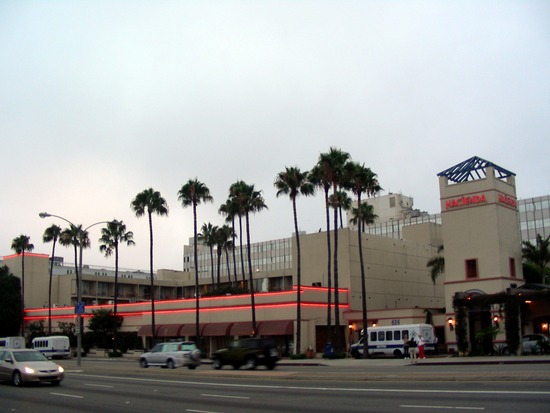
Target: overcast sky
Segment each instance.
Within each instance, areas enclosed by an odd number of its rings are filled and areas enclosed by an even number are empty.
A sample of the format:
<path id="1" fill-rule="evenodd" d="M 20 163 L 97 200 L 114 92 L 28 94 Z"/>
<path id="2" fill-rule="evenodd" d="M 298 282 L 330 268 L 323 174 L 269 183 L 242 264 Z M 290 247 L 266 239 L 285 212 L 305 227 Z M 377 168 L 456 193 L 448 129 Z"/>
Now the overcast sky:
<path id="1" fill-rule="evenodd" d="M 308 171 L 331 146 L 342 149 L 377 173 L 385 194 L 395 191 L 414 198 L 416 208 L 433 213 L 440 212 L 437 173 L 475 155 L 515 172 L 519 199 L 550 194 L 550 1 L 538 1 L 320 1 L 198 1 L 48 1 L 0 0 L 0 134 L 2 142 L 2 204 L 0 218 L 0 256 L 10 255 L 12 240 L 22 234 L 29 235 L 37 253 L 51 254 L 51 244 L 42 243 L 43 231 L 53 223 L 66 227 L 62 220 L 38 218 L 42 210 L 85 226 L 104 220 L 121 219 L 134 234 L 135 246 L 120 249 L 120 267 L 147 270 L 149 242 L 147 218 L 136 218 L 129 206 L 134 196 L 152 186 L 168 201 L 169 217 L 154 217 L 155 268 L 182 269 L 182 248 L 193 234 L 191 209 L 183 209 L 176 196 L 183 184 L 195 176 L 209 187 L 215 202 L 198 208 L 198 222 L 224 223 L 216 210 L 227 198 L 229 185 L 241 179 L 263 191 L 269 209 L 251 218 L 252 242 L 289 237 L 294 230 L 289 198 L 275 198 L 274 177 L 288 165 Z M 312 233 L 324 226 L 323 196 L 298 200 L 300 229 Z M 105 258 L 98 250 L 101 225 L 90 229 L 91 249 L 84 252 L 84 263 L 114 267 L 114 258 Z M 56 254 L 74 263 L 72 250 L 58 246 Z"/>

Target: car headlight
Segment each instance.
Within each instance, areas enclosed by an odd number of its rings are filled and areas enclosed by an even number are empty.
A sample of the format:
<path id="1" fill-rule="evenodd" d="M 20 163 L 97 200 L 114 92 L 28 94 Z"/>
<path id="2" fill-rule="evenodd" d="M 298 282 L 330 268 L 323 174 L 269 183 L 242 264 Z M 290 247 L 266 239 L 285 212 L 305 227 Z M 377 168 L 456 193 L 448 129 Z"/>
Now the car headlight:
<path id="1" fill-rule="evenodd" d="M 64 372 L 64 368 L 62 366 L 58 366 L 58 372 L 63 373 Z"/>
<path id="2" fill-rule="evenodd" d="M 35 372 L 35 370 L 29 367 L 25 367 L 25 369 L 24 367 L 25 373 L 30 374 L 34 374 Z"/>

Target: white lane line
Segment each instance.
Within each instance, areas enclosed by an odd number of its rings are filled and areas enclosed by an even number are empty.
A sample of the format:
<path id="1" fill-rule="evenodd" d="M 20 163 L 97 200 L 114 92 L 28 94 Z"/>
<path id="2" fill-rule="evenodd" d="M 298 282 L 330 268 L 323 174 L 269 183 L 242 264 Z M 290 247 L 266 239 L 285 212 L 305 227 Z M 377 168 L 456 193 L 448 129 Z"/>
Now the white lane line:
<path id="1" fill-rule="evenodd" d="M 50 392 L 51 395 L 53 395 L 65 397 L 76 398 L 83 399 L 84 397 L 82 396 L 66 394 Z"/>
<path id="2" fill-rule="evenodd" d="M 93 387 L 109 388 L 113 388 L 115 387 L 111 385 L 107 385 L 91 384 L 84 384 L 84 386 Z"/>
<path id="3" fill-rule="evenodd" d="M 483 407 L 471 407 L 453 406 L 449 406 L 427 405 L 401 405 L 399 407 L 404 408 L 408 408 L 429 409 L 438 409 L 459 410 L 485 410 L 485 408 Z"/>
<path id="4" fill-rule="evenodd" d="M 189 409 L 184 410 L 187 412 L 200 413 L 215 413 L 217 412 L 211 411 L 197 410 Z"/>
<path id="5" fill-rule="evenodd" d="M 231 396 L 225 395 L 207 394 L 202 394 L 200 395 L 206 397 L 219 398 L 223 398 L 238 399 L 242 399 L 249 400 L 250 398 L 251 397 L 239 396 Z"/>

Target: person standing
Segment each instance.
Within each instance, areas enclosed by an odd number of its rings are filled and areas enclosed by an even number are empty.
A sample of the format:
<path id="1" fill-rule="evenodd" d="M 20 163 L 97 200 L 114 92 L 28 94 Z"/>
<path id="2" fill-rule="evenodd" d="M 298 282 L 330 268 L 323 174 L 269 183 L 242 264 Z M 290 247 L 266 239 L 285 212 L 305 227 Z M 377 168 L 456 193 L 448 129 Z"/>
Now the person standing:
<path id="1" fill-rule="evenodd" d="M 409 352 L 409 356 L 411 360 L 411 363 L 415 363 L 416 361 L 417 356 L 416 351 L 417 342 L 416 341 L 414 338 L 411 338 L 408 342 Z"/>
<path id="2" fill-rule="evenodd" d="M 417 345 L 418 349 L 418 358 L 421 359 L 425 359 L 425 353 L 424 351 L 425 341 L 421 335 L 418 335 L 416 338 Z"/>
<path id="3" fill-rule="evenodd" d="M 409 343 L 408 345 L 409 339 L 407 335 L 404 335 L 403 338 L 404 347 L 403 348 L 404 359 L 409 359 Z"/>

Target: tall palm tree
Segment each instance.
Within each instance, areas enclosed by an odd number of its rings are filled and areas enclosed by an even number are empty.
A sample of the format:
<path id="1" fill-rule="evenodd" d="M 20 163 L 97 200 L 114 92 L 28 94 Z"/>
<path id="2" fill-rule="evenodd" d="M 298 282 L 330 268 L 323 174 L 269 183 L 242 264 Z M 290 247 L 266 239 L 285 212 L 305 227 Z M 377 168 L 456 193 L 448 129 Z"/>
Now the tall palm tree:
<path id="1" fill-rule="evenodd" d="M 309 174 L 308 179 L 314 186 L 322 189 L 324 193 L 325 205 L 326 227 L 327 253 L 327 334 L 327 338 L 330 342 L 332 334 L 332 296 L 331 292 L 332 282 L 332 262 L 330 228 L 330 201 L 329 192 L 331 187 L 331 183 L 327 171 L 322 167 L 320 163 L 317 163 L 312 169 Z"/>
<path id="2" fill-rule="evenodd" d="M 543 284 L 546 284 L 546 277 L 547 279 L 546 270 L 547 266 L 550 262 L 550 235 L 544 239 L 540 234 L 536 234 L 536 244 L 534 245 L 529 241 L 524 241 L 523 244 L 522 251 L 523 259 L 528 262 L 533 264 L 539 272 Z"/>
<path id="3" fill-rule="evenodd" d="M 231 210 L 232 214 L 238 216 L 239 226 L 239 245 L 242 279 L 244 285 L 246 281 L 244 260 L 243 249 L 243 228 L 242 219 L 245 214 L 244 206 L 245 202 L 245 197 L 247 184 L 243 181 L 238 181 L 230 186 L 229 191 L 229 199 L 231 203 Z"/>
<path id="4" fill-rule="evenodd" d="M 332 195 L 336 196 L 339 188 L 345 188 L 345 166 L 350 158 L 349 154 L 333 147 L 331 147 L 328 153 L 322 153 L 319 158 L 319 165 L 323 170 L 332 186 Z M 336 331 L 335 344 L 335 349 L 340 352 L 340 329 L 339 306 L 339 289 L 338 266 L 338 211 L 336 207 L 334 209 L 334 259 L 333 263 L 334 269 L 334 287 L 335 295 L 334 299 L 335 311 L 335 327 Z"/>
<path id="5" fill-rule="evenodd" d="M 338 210 L 339 217 L 340 223 L 340 228 L 343 228 L 343 210 L 348 211 L 351 209 L 352 203 L 352 199 L 346 191 L 340 190 L 335 195 L 331 195 L 329 199 L 332 206 Z"/>
<path id="6" fill-rule="evenodd" d="M 137 194 L 131 203 L 131 208 L 138 218 L 147 214 L 149 224 L 150 246 L 150 277 L 151 299 L 152 343 L 156 342 L 155 309 L 154 284 L 153 261 L 153 234 L 152 215 L 156 214 L 160 216 L 168 216 L 168 206 L 166 201 L 159 192 L 149 188 Z"/>
<path id="7" fill-rule="evenodd" d="M 251 298 L 252 320 L 252 335 L 255 336 L 257 332 L 256 324 L 255 303 L 253 277 L 251 254 L 250 229 L 250 214 L 255 213 L 268 208 L 260 191 L 256 190 L 253 184 L 249 185 L 242 181 L 238 181 L 237 183 L 232 185 L 231 190 L 235 201 L 238 206 L 238 210 L 240 215 L 244 214 L 246 226 L 247 246 L 248 267 L 249 277 L 249 286 Z"/>
<path id="8" fill-rule="evenodd" d="M 77 291 L 81 291 L 79 289 L 80 281 L 78 261 L 78 247 L 84 248 L 88 248 L 90 244 L 87 231 L 83 231 L 82 225 L 74 226 L 76 225 L 70 225 L 70 227 L 63 230 L 59 237 L 59 243 L 63 246 L 68 247 L 73 246 L 74 252 L 74 259 L 76 282 L 76 287 Z"/>
<path id="9" fill-rule="evenodd" d="M 196 343 L 199 347 L 200 342 L 199 319 L 199 284 L 198 265 L 197 242 L 198 233 L 197 230 L 197 206 L 202 202 L 213 202 L 213 198 L 210 194 L 210 191 L 206 185 L 196 179 L 190 179 L 178 192 L 178 198 L 181 202 L 183 207 L 192 206 L 193 214 L 194 251 L 195 281 L 196 316 Z"/>
<path id="10" fill-rule="evenodd" d="M 355 225 L 359 225 L 361 229 L 361 232 L 365 232 L 366 226 L 374 223 L 378 216 L 374 212 L 374 207 L 371 205 L 366 203 L 362 203 L 360 207 L 361 211 L 359 211 L 359 208 L 352 208 L 352 217 L 350 220 L 351 224 Z M 358 221 L 360 216 L 361 221 L 362 222 Z"/>
<path id="11" fill-rule="evenodd" d="M 314 185 L 308 181 L 308 172 L 303 172 L 297 167 L 285 167 L 285 170 L 279 173 L 276 178 L 274 184 L 277 190 L 276 196 L 288 195 L 292 203 L 295 234 L 296 238 L 297 254 L 297 324 L 295 354 L 301 354 L 301 254 L 299 232 L 296 202 L 296 198 L 300 195 L 308 196 L 314 194 Z"/>
<path id="12" fill-rule="evenodd" d="M 220 206 L 218 212 L 221 214 L 226 216 L 226 222 L 231 222 L 232 238 L 230 247 L 232 252 L 233 263 L 235 282 L 237 282 L 237 270 L 235 250 L 235 240 L 236 236 L 235 229 L 235 218 L 238 213 L 236 204 L 230 197 L 225 203 Z"/>
<path id="13" fill-rule="evenodd" d="M 346 183 L 354 194 L 357 196 L 357 206 L 362 205 L 361 198 L 364 193 L 368 196 L 373 195 L 381 190 L 376 176 L 369 168 L 354 162 L 348 162 L 345 167 L 346 175 Z M 362 296 L 362 319 L 364 331 L 363 348 L 363 358 L 368 358 L 368 336 L 366 328 L 367 326 L 367 309 L 366 286 L 366 281 L 364 265 L 361 229 L 361 225 L 358 225 L 357 229 L 361 276 Z M 362 209 L 358 206 L 358 221 L 362 223 Z"/>
<path id="14" fill-rule="evenodd" d="M 114 220 L 107 223 L 106 227 L 102 228 L 101 232 L 102 234 L 99 240 L 100 244 L 99 250 L 107 257 L 111 256 L 114 251 L 115 257 L 115 271 L 114 294 L 114 303 L 113 320 L 114 324 L 113 328 L 114 346 L 113 350 L 116 350 L 116 337 L 118 317 L 117 309 L 118 301 L 118 276 L 119 248 L 120 244 L 125 244 L 129 246 L 135 245 L 132 231 L 126 231 L 126 225 L 121 221 Z"/>
<path id="15" fill-rule="evenodd" d="M 14 238 L 11 245 L 11 249 L 17 253 L 22 255 L 21 266 L 22 270 L 21 281 L 21 309 L 22 313 L 21 324 L 21 336 L 24 336 L 24 313 L 25 273 L 24 260 L 25 262 L 25 252 L 33 252 L 34 246 L 30 241 L 30 237 L 25 235 L 21 235 L 18 237 Z"/>
<path id="16" fill-rule="evenodd" d="M 430 270 L 430 276 L 433 283 L 435 285 L 437 277 L 445 272 L 445 260 L 443 255 L 444 247 L 443 245 L 440 245 L 437 251 L 437 255 L 429 260 L 426 265 Z"/>
<path id="17" fill-rule="evenodd" d="M 210 222 L 208 223 L 204 223 L 201 228 L 201 232 L 198 235 L 198 240 L 208 247 L 210 252 L 211 270 L 211 279 L 212 287 L 214 284 L 214 265 L 213 250 L 216 245 L 216 233 L 218 226 L 213 226 Z"/>
<path id="18" fill-rule="evenodd" d="M 51 309 L 52 305 L 51 301 L 52 287 L 53 269 L 55 254 L 55 250 L 56 244 L 60 236 L 61 232 L 61 228 L 53 223 L 51 226 L 46 229 L 43 235 L 43 243 L 53 242 L 52 253 L 50 263 L 49 281 L 48 296 L 48 335 L 52 335 L 51 324 Z"/>

